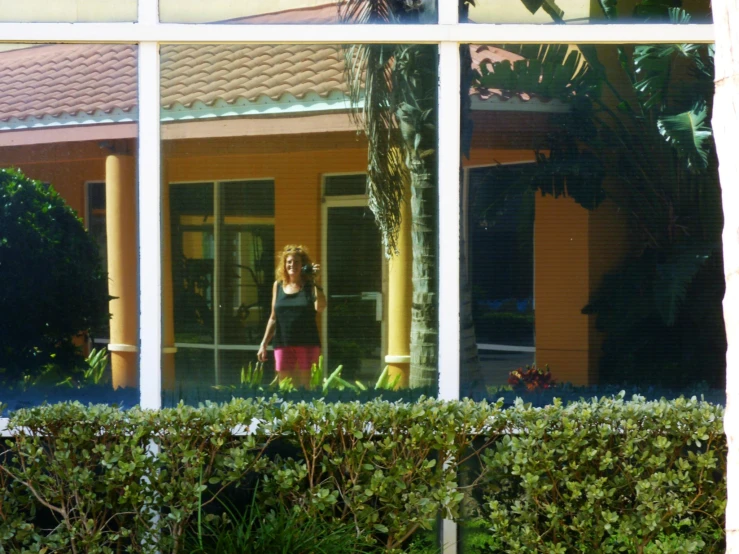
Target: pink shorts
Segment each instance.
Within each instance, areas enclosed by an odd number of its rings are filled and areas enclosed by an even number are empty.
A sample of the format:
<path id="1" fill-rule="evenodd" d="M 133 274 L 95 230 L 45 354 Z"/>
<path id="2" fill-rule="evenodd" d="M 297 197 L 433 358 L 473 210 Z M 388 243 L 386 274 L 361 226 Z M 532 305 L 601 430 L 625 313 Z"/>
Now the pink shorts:
<path id="1" fill-rule="evenodd" d="M 290 370 L 297 369 L 306 371 L 311 369 L 312 364 L 317 363 L 320 355 L 320 346 L 289 346 L 287 347 L 278 347 L 274 348 L 275 362 L 276 371 Z"/>

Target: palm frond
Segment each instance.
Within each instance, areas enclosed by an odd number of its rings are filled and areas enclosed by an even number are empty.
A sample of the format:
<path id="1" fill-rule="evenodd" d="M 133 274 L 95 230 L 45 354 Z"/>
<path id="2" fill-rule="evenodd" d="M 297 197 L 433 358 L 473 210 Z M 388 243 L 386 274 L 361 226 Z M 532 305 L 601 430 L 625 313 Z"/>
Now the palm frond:
<path id="1" fill-rule="evenodd" d="M 681 157 L 687 161 L 688 169 L 692 171 L 705 170 L 708 166 L 709 148 L 713 133 L 707 118 L 708 110 L 706 103 L 701 101 L 689 111 L 674 115 L 659 118 L 657 124 L 660 133 L 675 149 Z"/>
<path id="2" fill-rule="evenodd" d="M 396 120 L 389 108 L 393 99 L 392 78 L 397 46 L 384 44 L 353 44 L 344 46 L 345 72 L 348 85 L 353 118 L 359 128 L 363 129 L 368 141 L 367 189 L 369 198 L 368 204 L 374 215 L 388 252 L 392 253 L 397 250 L 397 237 L 401 221 L 402 204 L 408 178 L 400 150 L 402 141 Z M 373 21 L 383 17 L 388 7 L 386 2 L 353 2 L 342 2 L 342 17 Z"/>
<path id="3" fill-rule="evenodd" d="M 718 244 L 701 241 L 692 241 L 687 243 L 675 246 L 665 253 L 665 260 L 656 266 L 657 276 L 654 286 L 654 297 L 655 305 L 664 323 L 669 326 L 673 325 L 682 303 L 685 299 L 689 286 L 710 257 L 719 248 Z"/>
<path id="4" fill-rule="evenodd" d="M 498 89 L 503 95 L 522 94 L 532 94 L 547 98 L 554 98 L 566 101 L 595 91 L 598 87 L 599 81 L 582 54 L 577 49 L 571 49 L 566 45 L 502 45 L 501 48 L 509 52 L 520 55 L 523 59 L 512 62 L 507 60 L 497 61 L 484 60 L 480 65 L 480 71 L 473 77 L 473 86 L 485 96 L 492 89 Z M 478 51 L 482 51 L 489 47 L 483 46 Z"/>
<path id="5" fill-rule="evenodd" d="M 607 20 L 613 20 L 618 18 L 618 0 L 598 0 L 602 11 Z"/>

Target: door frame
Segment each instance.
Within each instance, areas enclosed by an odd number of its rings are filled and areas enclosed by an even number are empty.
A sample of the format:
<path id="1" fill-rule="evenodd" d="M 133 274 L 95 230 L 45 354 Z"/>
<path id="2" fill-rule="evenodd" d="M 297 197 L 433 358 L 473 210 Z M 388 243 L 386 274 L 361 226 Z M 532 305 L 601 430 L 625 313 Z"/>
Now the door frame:
<path id="1" fill-rule="evenodd" d="M 469 212 L 470 204 L 469 200 L 470 190 L 470 170 L 477 169 L 519 165 L 528 165 L 535 164 L 537 160 L 525 159 L 518 161 L 509 161 L 501 163 L 486 163 L 466 165 L 463 169 L 462 176 L 462 187 L 461 192 L 462 196 L 461 231 L 461 236 L 464 240 L 465 258 L 469 280 L 470 271 L 471 257 L 469 237 Z M 476 343 L 478 351 L 528 352 L 534 354 L 534 363 L 536 363 L 536 336 L 534 333 L 534 346 L 530 347 L 505 345 L 501 344 Z M 532 271 L 534 275 L 532 280 L 533 288 L 533 306 L 535 311 L 536 301 L 536 281 L 535 277 L 536 273 L 536 238 L 534 234 L 533 255 L 533 262 Z"/>
<path id="2" fill-rule="evenodd" d="M 343 176 L 366 175 L 362 172 L 335 172 L 321 174 L 321 270 L 323 274 L 324 291 L 327 298 L 329 297 L 328 276 L 331 268 L 328 262 L 328 210 L 332 208 L 353 207 L 368 207 L 368 195 L 345 195 L 325 196 L 326 177 Z M 383 317 L 381 323 L 381 354 L 380 358 L 382 365 L 387 349 L 388 284 L 388 259 L 382 254 L 380 263 L 382 272 L 381 281 L 381 286 Z M 328 357 L 328 312 L 331 308 L 330 303 L 321 318 L 321 344 L 322 352 Z M 329 369 L 324 362 L 324 377 L 328 377 Z"/>
<path id="3" fill-rule="evenodd" d="M 247 344 L 230 345 L 221 343 L 220 312 L 223 308 L 220 306 L 221 284 L 220 268 L 222 253 L 220 249 L 220 234 L 222 230 L 219 222 L 223 219 L 222 206 L 222 193 L 220 185 L 233 182 L 249 182 L 272 181 L 273 185 L 276 181 L 274 177 L 263 177 L 257 178 L 251 177 L 249 178 L 208 179 L 167 181 L 163 186 L 170 187 L 167 193 L 170 198 L 172 186 L 195 184 L 213 184 L 213 229 L 214 243 L 213 262 L 214 268 L 213 275 L 212 294 L 214 325 L 213 330 L 214 340 L 213 344 L 205 343 L 188 343 L 174 342 L 175 349 L 188 349 L 213 350 L 214 382 L 216 386 L 221 384 L 221 351 L 255 351 L 259 350 L 259 345 Z M 275 228 L 276 214 L 271 217 L 258 218 L 264 220 L 265 225 L 271 224 Z M 172 224 L 170 219 L 170 228 L 164 231 L 171 234 Z M 172 265 L 164 270 L 172 272 Z M 171 211 L 171 205 L 166 208 Z M 270 345 L 269 350 L 273 349 Z"/>

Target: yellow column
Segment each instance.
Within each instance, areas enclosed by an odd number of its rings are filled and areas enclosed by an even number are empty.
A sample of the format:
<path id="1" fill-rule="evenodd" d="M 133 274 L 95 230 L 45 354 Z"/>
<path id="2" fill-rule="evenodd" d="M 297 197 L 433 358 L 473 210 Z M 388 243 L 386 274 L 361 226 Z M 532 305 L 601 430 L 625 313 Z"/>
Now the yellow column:
<path id="1" fill-rule="evenodd" d="M 402 218 L 398 238 L 398 254 L 391 258 L 389 264 L 388 317 L 388 353 L 385 359 L 391 380 L 400 375 L 399 385 L 404 388 L 409 386 L 410 360 L 410 340 L 412 297 L 412 250 L 410 200 L 410 191 L 407 189 L 402 209 Z"/>
<path id="2" fill-rule="evenodd" d="M 589 302 L 589 233 L 589 212 L 567 197 L 537 196 L 535 208 L 535 296 L 536 364 L 541 367 L 548 364 L 554 377 L 559 382 L 580 385 L 592 384 L 593 373 L 590 367 L 590 316 L 583 314 L 581 310 Z"/>
<path id="3" fill-rule="evenodd" d="M 162 377 L 162 385 L 164 390 L 173 390 L 175 383 L 175 351 L 176 353 L 174 330 L 173 289 L 171 237 L 170 202 L 170 191 L 165 169 L 162 186 L 162 261 L 162 308 L 163 330 Z"/>
<path id="4" fill-rule="evenodd" d="M 109 293 L 113 298 L 108 305 L 111 314 L 109 351 L 111 356 L 112 378 L 113 387 L 137 387 L 138 335 L 138 303 L 136 209 L 136 165 L 133 156 L 116 154 L 106 157 L 106 220 L 108 260 Z"/>

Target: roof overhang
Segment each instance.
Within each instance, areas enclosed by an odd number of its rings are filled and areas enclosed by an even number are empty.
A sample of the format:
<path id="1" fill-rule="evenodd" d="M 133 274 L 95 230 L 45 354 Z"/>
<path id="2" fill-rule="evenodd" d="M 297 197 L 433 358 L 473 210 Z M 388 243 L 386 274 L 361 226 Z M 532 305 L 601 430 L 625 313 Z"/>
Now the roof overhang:
<path id="1" fill-rule="evenodd" d="M 40 144 L 89 141 L 93 141 L 123 139 L 136 138 L 138 134 L 138 122 L 133 122 L 123 123 L 89 125 L 57 126 L 53 127 L 25 129 L 0 132 L 0 147 L 17 146 L 24 146 Z"/>
<path id="2" fill-rule="evenodd" d="M 173 108 L 161 110 L 162 140 L 198 138 L 248 136 L 356 131 L 357 127 L 351 119 L 349 102 L 343 93 L 338 92 L 325 97 L 311 95 L 298 99 L 288 94 L 276 101 L 265 97 L 257 101 L 217 102 L 212 105 L 197 103 L 188 107 L 178 105 Z M 0 128 L 0 146 L 15 146 L 61 142 L 137 138 L 137 109 L 126 111 L 119 110 L 111 113 L 66 115 L 55 118 L 44 118 L 32 121 L 21 120 L 4 122 Z M 475 112 L 566 113 L 571 109 L 569 105 L 557 100 L 547 101 L 535 98 L 524 100 L 517 96 L 509 98 L 495 96 L 485 99 L 473 95 L 470 108 Z"/>

